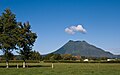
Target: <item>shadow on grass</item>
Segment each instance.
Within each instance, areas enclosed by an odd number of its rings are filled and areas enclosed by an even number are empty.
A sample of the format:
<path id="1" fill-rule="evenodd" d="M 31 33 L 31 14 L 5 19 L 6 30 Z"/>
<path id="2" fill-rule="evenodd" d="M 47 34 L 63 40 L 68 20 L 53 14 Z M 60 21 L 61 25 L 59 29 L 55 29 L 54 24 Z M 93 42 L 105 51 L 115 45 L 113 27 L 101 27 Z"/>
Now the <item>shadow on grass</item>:
<path id="1" fill-rule="evenodd" d="M 51 67 L 51 65 L 26 65 L 26 68 L 39 67 Z M 17 68 L 17 65 L 9 65 L 9 68 Z M 6 68 L 6 65 L 0 65 L 0 68 Z M 18 65 L 19 68 L 23 68 L 23 65 Z"/>

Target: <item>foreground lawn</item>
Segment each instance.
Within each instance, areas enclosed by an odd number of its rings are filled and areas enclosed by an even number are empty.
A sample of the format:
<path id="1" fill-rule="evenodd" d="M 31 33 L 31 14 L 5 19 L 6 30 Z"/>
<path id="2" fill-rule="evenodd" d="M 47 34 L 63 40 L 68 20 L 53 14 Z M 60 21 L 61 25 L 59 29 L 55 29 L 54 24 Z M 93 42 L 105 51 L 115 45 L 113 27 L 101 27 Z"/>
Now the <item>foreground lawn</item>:
<path id="1" fill-rule="evenodd" d="M 4 68 L 0 68 L 0 75 L 120 75 L 120 64 L 118 63 L 114 64 L 116 63 L 111 64 L 109 63 L 54 63 L 54 67 L 53 70 L 50 66 L 48 67 L 40 67 L 24 68 L 17 68 L 19 69 L 15 68 L 10 68 L 8 69 Z M 51 65 L 51 63 L 38 63 L 41 65 Z"/>

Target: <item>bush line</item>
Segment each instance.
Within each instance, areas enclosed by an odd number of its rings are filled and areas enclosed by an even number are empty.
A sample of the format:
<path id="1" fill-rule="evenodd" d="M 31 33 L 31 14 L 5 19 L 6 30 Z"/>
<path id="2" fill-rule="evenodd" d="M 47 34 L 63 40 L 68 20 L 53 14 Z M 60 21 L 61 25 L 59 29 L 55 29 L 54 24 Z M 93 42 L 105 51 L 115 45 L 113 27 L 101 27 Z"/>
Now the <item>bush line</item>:
<path id="1" fill-rule="evenodd" d="M 78 61 L 66 60 L 46 60 L 43 62 L 48 63 L 120 63 L 120 61 Z"/>

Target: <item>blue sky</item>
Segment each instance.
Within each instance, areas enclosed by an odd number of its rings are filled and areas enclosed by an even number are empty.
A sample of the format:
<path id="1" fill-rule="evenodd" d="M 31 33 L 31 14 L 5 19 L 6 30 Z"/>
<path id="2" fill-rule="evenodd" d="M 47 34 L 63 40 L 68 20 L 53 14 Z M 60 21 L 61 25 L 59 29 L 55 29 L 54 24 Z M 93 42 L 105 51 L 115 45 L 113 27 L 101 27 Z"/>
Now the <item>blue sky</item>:
<path id="1" fill-rule="evenodd" d="M 72 40 L 84 40 L 91 44 L 92 44 L 107 51 L 109 51 L 115 54 L 120 54 L 120 0 L 0 0 L 0 15 L 6 8 L 10 8 L 12 11 L 12 12 L 16 14 L 16 17 L 17 21 L 21 21 L 24 22 L 29 21 L 31 25 L 32 29 L 32 31 L 37 33 L 38 37 L 34 45 L 33 49 L 38 51 L 42 54 L 44 54 L 52 52 L 56 50 L 65 44 L 67 41 Z M 87 32 L 86 34 L 82 34 L 81 32 L 77 32 L 74 34 L 67 34 L 65 31 L 65 29 L 70 27 L 72 26 L 76 26 L 78 25 L 82 25 Z"/>

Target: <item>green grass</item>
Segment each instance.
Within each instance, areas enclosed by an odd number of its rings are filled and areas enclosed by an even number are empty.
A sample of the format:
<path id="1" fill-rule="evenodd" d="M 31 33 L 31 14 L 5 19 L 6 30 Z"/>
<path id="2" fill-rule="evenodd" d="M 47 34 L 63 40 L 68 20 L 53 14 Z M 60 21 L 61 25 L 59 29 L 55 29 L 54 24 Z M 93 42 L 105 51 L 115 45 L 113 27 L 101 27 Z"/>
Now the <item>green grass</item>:
<path id="1" fill-rule="evenodd" d="M 54 63 L 54 67 L 53 69 L 50 67 L 40 67 L 24 68 L 17 68 L 19 69 L 15 68 L 7 68 L 9 69 L 4 68 L 0 68 L 0 75 L 120 75 L 120 64 L 118 63 L 112 63 L 114 64 L 110 63 L 112 64 L 108 63 Z M 47 65 L 51 66 L 51 63 L 31 63 L 28 65 L 39 65 L 37 64 L 42 65 Z M 0 65 L 5 65 L 1 63 Z"/>

